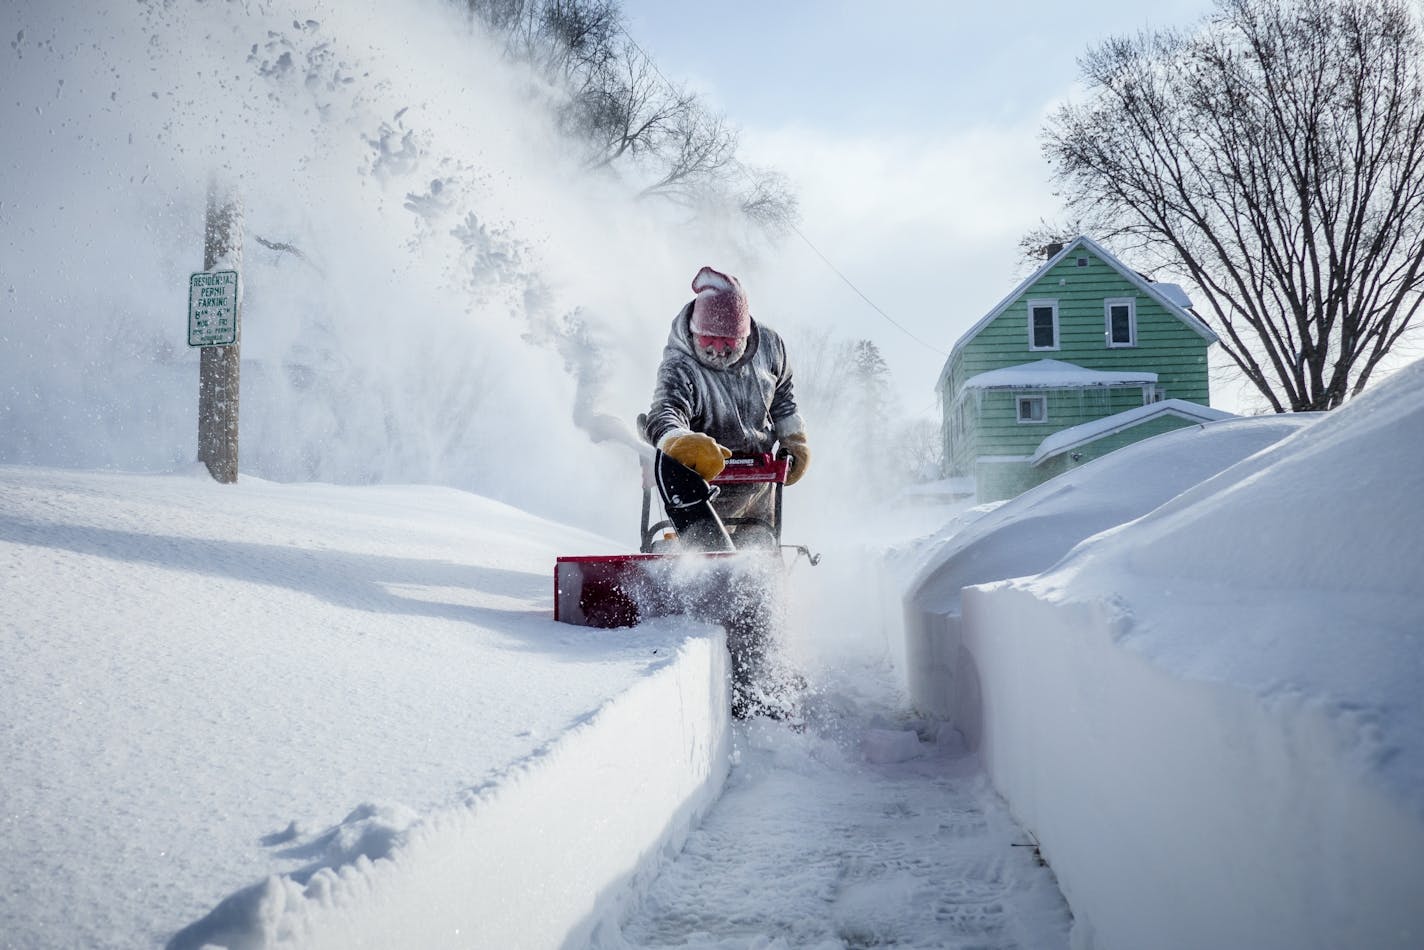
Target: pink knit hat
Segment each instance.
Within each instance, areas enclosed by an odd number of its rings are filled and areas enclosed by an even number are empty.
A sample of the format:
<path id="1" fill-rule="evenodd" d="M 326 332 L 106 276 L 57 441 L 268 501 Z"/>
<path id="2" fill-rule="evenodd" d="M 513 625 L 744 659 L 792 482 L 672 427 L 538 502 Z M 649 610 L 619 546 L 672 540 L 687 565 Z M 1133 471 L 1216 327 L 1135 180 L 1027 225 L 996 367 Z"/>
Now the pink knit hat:
<path id="1" fill-rule="evenodd" d="M 695 277 L 691 286 L 697 295 L 694 302 L 690 325 L 692 334 L 742 339 L 750 335 L 750 312 L 747 298 L 737 278 L 726 275 L 705 265 Z"/>

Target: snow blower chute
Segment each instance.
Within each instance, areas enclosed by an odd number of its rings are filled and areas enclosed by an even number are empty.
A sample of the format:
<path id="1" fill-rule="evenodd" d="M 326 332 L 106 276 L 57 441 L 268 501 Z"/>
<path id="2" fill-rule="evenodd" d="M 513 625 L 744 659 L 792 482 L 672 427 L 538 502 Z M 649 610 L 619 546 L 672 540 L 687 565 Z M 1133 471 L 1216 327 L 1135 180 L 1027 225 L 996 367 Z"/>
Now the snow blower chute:
<path id="1" fill-rule="evenodd" d="M 781 554 L 786 547 L 806 556 L 813 566 L 820 559 L 803 546 L 781 544 L 782 494 L 790 462 L 767 455 L 729 459 L 723 471 L 710 483 L 660 451 L 643 459 L 643 496 L 639 554 L 558 557 L 555 568 L 555 619 L 560 622 L 603 628 L 627 627 L 654 616 L 685 614 L 718 623 L 736 623 L 748 612 L 760 613 L 778 607 L 780 579 L 787 567 Z M 738 517 L 723 521 L 711 503 L 717 492 L 727 486 L 770 482 L 773 494 L 770 518 Z M 651 523 L 654 489 L 665 499 L 666 519 Z"/>

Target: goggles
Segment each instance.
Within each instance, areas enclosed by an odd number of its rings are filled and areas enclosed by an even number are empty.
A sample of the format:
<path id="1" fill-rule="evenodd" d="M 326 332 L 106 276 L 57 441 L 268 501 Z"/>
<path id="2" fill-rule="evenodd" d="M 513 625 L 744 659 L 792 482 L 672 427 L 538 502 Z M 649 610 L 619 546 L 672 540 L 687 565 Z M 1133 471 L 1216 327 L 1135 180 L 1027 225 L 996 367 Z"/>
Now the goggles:
<path id="1" fill-rule="evenodd" d="M 710 349 L 722 353 L 729 353 L 735 350 L 743 342 L 741 337 L 732 337 L 705 335 L 699 334 L 695 336 L 695 341 L 700 350 Z"/>

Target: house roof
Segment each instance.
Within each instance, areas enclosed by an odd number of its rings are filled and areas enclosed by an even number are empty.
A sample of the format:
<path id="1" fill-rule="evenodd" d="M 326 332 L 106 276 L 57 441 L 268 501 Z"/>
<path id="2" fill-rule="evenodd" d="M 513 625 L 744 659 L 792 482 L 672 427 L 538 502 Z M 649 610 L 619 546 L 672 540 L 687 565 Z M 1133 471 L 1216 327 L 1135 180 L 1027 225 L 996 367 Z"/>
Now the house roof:
<path id="1" fill-rule="evenodd" d="M 1217 342 L 1218 336 L 1190 310 L 1191 302 L 1183 290 L 1175 284 L 1155 283 L 1125 265 L 1112 254 L 1089 237 L 1080 235 L 1030 275 L 964 334 L 953 346 L 936 383 L 936 390 L 942 390 L 948 376 L 950 366 L 956 353 L 990 323 L 1004 312 L 1030 287 L 1061 261 L 1068 257 L 1080 248 L 1086 248 L 1141 291 L 1156 301 L 1209 343 Z"/>
<path id="2" fill-rule="evenodd" d="M 1202 423 L 1234 418 L 1234 414 L 1185 400 L 1168 399 L 1128 410 L 1058 431 L 1045 438 L 1030 459 L 1030 464 L 1035 466 L 1054 456 L 1132 427 L 1162 415 L 1173 415 L 1195 422 Z"/>
<path id="3" fill-rule="evenodd" d="M 1103 371 L 1086 368 L 1069 362 L 1050 359 L 1043 359 L 1033 362 L 1011 366 L 978 374 L 967 380 L 961 388 L 968 389 L 1074 388 L 1098 386 L 1148 384 L 1158 382 L 1158 373 L 1142 371 Z"/>

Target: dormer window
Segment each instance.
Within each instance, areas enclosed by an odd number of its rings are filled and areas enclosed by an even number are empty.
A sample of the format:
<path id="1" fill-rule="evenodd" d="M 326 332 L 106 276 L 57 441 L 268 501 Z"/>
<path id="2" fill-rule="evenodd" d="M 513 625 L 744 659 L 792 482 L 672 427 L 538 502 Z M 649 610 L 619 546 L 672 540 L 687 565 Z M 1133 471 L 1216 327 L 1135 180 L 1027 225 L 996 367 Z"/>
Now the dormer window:
<path id="1" fill-rule="evenodd" d="M 1105 301 L 1105 334 L 1109 348 L 1133 347 L 1137 345 L 1136 330 L 1135 298 L 1110 298 Z"/>
<path id="2" fill-rule="evenodd" d="M 1058 300 L 1029 300 L 1027 304 L 1028 312 L 1029 350 L 1059 350 Z"/>

